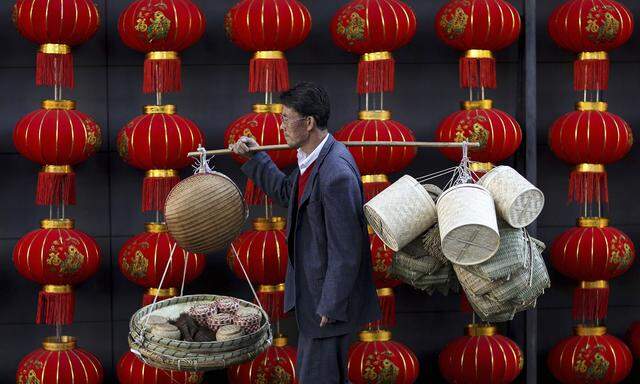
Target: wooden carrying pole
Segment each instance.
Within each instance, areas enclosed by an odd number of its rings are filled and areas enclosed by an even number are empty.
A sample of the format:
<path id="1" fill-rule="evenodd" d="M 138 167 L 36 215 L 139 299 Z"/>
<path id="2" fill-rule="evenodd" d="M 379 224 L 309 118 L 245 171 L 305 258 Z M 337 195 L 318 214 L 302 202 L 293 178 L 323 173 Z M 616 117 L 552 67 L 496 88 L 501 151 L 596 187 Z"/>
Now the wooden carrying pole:
<path id="1" fill-rule="evenodd" d="M 461 148 L 466 144 L 463 142 L 414 142 L 392 141 L 344 141 L 343 144 L 347 146 L 378 146 L 382 147 L 387 146 L 411 147 L 426 148 Z M 250 148 L 250 152 L 277 150 L 283 150 L 292 149 L 286 144 L 281 144 L 277 145 L 269 145 Z M 232 153 L 232 150 L 228 149 L 220 149 L 216 150 L 210 150 L 206 151 L 206 155 L 227 155 Z M 466 145 L 470 148 L 480 148 L 480 143 L 476 142 L 467 142 Z M 197 152 L 189 152 L 187 156 L 194 157 L 200 157 L 203 153 L 195 151 Z"/>

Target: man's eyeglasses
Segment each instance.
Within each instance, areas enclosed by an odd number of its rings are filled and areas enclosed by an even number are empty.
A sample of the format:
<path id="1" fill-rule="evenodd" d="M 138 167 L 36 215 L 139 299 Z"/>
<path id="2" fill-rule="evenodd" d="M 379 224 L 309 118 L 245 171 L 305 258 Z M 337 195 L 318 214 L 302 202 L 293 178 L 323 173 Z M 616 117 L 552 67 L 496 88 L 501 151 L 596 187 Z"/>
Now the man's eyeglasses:
<path id="1" fill-rule="evenodd" d="M 294 122 L 306 119 L 307 117 L 292 119 L 284 115 L 282 117 L 282 125 L 285 125 L 290 124 Z"/>

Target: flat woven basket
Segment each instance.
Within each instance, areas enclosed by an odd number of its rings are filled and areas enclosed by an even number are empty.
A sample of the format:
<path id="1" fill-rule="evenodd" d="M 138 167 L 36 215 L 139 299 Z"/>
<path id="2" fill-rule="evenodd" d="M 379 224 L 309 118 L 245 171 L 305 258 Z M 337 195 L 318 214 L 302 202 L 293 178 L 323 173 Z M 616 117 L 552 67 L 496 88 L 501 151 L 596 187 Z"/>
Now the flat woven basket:
<path id="1" fill-rule="evenodd" d="M 528 268 L 524 268 L 499 287 L 491 292 L 491 297 L 498 301 L 510 300 L 515 304 L 520 305 L 532 301 L 544 293 L 544 290 L 550 287 L 550 278 L 543 259 L 540 253 L 536 252 L 533 256 L 532 265 Z"/>
<path id="2" fill-rule="evenodd" d="M 507 318 L 507 320 L 511 320 L 517 311 L 517 306 L 509 302 L 497 302 L 489 299 L 484 296 L 478 296 L 465 289 L 465 293 L 470 304 L 476 313 L 485 321 L 489 318 L 494 318 L 498 317 L 503 318 Z"/>
<path id="3" fill-rule="evenodd" d="M 132 352 L 144 356 L 146 362 L 158 368 L 176 370 L 179 364 L 181 370 L 199 370 L 222 369 L 229 365 L 241 363 L 250 360 L 269 346 L 272 339 L 271 330 L 267 314 L 259 307 L 249 302 L 237 299 L 241 307 L 252 307 L 258 309 L 262 315 L 262 325 L 256 332 L 228 341 L 198 342 L 191 342 L 159 337 L 152 334 L 145 326 L 146 315 L 159 315 L 174 321 L 179 315 L 194 305 L 210 303 L 219 298 L 225 298 L 225 296 L 209 295 L 192 295 L 172 298 L 142 308 L 133 315 L 130 321 L 130 327 L 129 340 Z"/>
<path id="4" fill-rule="evenodd" d="M 422 237 L 423 247 L 427 255 L 428 255 L 438 260 L 443 264 L 445 264 L 449 262 L 442 252 L 441 241 L 440 237 L 439 226 L 436 224 L 425 233 Z"/>
<path id="5" fill-rule="evenodd" d="M 248 215 L 248 209 L 241 191 L 233 181 L 221 173 L 198 173 L 183 180 L 173 188 L 167 198 L 165 208 L 165 217 L 169 232 L 181 248 L 194 253 L 208 254 L 226 249 L 229 244 L 240 231 Z"/>
<path id="6" fill-rule="evenodd" d="M 499 287 L 504 283 L 503 280 L 491 280 L 477 275 L 469 271 L 468 267 L 460 265 L 454 264 L 453 267 L 456 274 L 462 286 L 466 292 L 470 292 L 477 296 L 480 296 L 488 294 Z"/>

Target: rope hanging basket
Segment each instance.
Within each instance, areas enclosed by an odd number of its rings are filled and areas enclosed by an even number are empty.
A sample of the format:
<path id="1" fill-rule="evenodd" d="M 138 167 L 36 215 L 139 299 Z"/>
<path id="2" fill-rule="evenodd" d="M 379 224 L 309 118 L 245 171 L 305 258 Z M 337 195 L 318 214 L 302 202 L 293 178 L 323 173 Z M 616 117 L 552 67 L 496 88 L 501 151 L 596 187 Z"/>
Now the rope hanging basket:
<path id="1" fill-rule="evenodd" d="M 483 176 L 477 183 L 485 188 L 492 194 L 498 214 L 514 228 L 524 228 L 533 222 L 540 214 L 544 206 L 545 198 L 543 193 L 515 170 L 508 166 L 499 166 L 494 168 Z"/>

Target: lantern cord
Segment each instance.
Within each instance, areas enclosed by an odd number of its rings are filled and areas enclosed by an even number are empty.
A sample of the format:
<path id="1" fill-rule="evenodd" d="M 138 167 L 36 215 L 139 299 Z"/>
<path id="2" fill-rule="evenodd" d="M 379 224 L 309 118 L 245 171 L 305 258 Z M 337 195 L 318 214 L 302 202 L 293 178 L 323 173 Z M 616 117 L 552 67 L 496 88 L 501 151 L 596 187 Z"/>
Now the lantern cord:
<path id="1" fill-rule="evenodd" d="M 469 87 L 469 100 L 472 101 L 473 101 L 473 94 L 472 89 L 473 88 Z"/>
<path id="2" fill-rule="evenodd" d="M 156 105 L 162 105 L 162 93 L 158 91 L 157 93 L 156 91 Z"/>
<path id="3" fill-rule="evenodd" d="M 56 339 L 59 343 L 61 340 L 61 324 L 56 324 Z"/>
<path id="4" fill-rule="evenodd" d="M 49 219 L 53 219 L 53 204 L 50 204 L 49 207 Z"/>
<path id="5" fill-rule="evenodd" d="M 481 87 L 481 99 L 484 100 L 485 98 L 485 91 L 484 87 Z"/>

